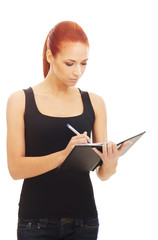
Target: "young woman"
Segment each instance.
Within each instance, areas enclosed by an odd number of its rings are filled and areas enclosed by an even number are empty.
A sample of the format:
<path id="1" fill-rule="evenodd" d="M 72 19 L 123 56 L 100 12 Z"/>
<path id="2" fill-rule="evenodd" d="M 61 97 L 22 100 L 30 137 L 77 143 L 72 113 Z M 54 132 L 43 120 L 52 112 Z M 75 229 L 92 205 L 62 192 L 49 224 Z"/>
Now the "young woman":
<path id="1" fill-rule="evenodd" d="M 112 142 L 107 142 L 107 120 L 105 104 L 102 98 L 96 94 L 83 91 L 75 87 L 79 79 L 84 73 L 88 59 L 89 43 L 86 35 L 82 28 L 75 22 L 68 21 L 64 21 L 57 24 L 49 33 L 46 39 L 43 51 L 43 62 L 44 80 L 36 86 L 15 92 L 9 97 L 7 107 L 7 145 L 8 165 L 9 171 L 13 179 L 24 179 L 19 205 L 17 236 L 19 240 L 35 239 L 44 240 L 48 239 L 87 240 L 93 240 L 97 239 L 99 223 L 97 210 L 93 193 L 89 172 L 70 172 L 60 173 L 56 170 L 64 161 L 76 144 L 84 144 L 91 141 L 91 132 L 93 137 L 93 142 L 104 142 L 103 153 L 94 149 L 100 156 L 104 163 L 96 169 L 97 176 L 102 180 L 106 180 L 115 173 L 118 159 L 127 142 L 118 150 L 116 144 Z M 82 134 L 76 135 L 66 126 L 69 122 L 74 128 Z"/>

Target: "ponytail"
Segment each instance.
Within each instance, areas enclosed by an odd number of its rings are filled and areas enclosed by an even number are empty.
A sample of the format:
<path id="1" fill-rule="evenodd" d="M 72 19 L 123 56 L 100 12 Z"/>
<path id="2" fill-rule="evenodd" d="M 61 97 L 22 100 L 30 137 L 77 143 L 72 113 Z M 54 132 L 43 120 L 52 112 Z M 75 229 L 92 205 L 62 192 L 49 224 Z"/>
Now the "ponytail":
<path id="1" fill-rule="evenodd" d="M 46 54 L 47 48 L 47 43 L 48 35 L 47 38 L 46 38 L 43 50 L 43 69 L 44 79 L 46 77 L 48 73 L 50 68 L 50 64 L 47 60 Z"/>

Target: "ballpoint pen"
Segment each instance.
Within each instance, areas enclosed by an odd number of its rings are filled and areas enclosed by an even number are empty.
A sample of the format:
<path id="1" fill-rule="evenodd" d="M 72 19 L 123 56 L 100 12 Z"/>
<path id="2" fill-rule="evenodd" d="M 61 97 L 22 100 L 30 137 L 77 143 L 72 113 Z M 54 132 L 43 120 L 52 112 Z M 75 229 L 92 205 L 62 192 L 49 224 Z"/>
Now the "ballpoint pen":
<path id="1" fill-rule="evenodd" d="M 77 135 L 81 134 L 69 124 L 67 124 L 67 127 L 71 130 Z"/>
<path id="2" fill-rule="evenodd" d="M 67 127 L 71 130 L 77 135 L 81 134 L 69 124 L 67 124 Z M 88 143 L 90 143 L 89 141 Z"/>

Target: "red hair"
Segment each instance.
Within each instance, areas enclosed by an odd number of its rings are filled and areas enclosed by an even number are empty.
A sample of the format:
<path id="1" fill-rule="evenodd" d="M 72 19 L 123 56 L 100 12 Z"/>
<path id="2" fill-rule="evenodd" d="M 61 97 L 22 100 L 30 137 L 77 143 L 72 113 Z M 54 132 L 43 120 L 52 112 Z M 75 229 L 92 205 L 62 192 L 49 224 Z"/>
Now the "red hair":
<path id="1" fill-rule="evenodd" d="M 53 56 L 56 57 L 57 53 L 61 52 L 60 51 L 61 45 L 63 42 L 80 42 L 85 44 L 88 46 L 89 46 L 89 42 L 87 37 L 85 33 L 81 27 L 76 23 L 71 21 L 64 21 L 55 25 L 54 28 L 51 29 L 46 38 L 43 50 L 43 71 L 44 77 L 46 77 L 49 71 L 50 67 L 50 65 L 46 57 L 46 52 L 49 48 L 51 51 Z"/>

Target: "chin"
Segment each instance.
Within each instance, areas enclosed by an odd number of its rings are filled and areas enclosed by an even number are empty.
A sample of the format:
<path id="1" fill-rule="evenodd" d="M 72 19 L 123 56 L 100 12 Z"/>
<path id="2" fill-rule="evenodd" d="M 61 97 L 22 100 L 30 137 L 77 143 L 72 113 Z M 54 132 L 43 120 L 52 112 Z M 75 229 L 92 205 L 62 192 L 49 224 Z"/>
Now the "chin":
<path id="1" fill-rule="evenodd" d="M 68 84 L 69 87 L 73 87 L 76 86 L 76 82 L 75 84 Z"/>
<path id="2" fill-rule="evenodd" d="M 78 81 L 79 80 L 70 80 L 70 84 L 72 85 L 76 85 Z"/>

